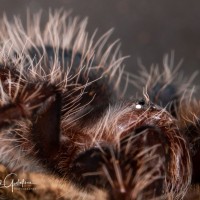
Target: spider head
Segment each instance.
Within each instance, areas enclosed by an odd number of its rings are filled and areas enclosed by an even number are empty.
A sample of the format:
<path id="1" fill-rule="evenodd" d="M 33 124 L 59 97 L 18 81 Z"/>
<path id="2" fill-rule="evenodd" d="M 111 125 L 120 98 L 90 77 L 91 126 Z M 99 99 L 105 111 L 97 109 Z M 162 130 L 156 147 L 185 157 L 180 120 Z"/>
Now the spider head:
<path id="1" fill-rule="evenodd" d="M 96 143 L 85 151 L 79 154 L 73 162 L 70 168 L 70 173 L 72 180 L 76 182 L 79 186 L 86 186 L 90 190 L 95 186 L 103 189 L 108 190 L 109 198 L 117 200 L 120 199 L 147 199 L 171 194 L 176 195 L 180 195 L 175 193 L 181 188 L 185 188 L 190 180 L 191 175 L 190 166 L 191 164 L 184 139 L 180 139 L 180 132 L 177 126 L 176 121 L 167 111 L 151 103 L 147 103 L 143 100 L 138 100 L 133 103 L 129 103 L 120 110 L 120 114 L 116 111 L 116 121 L 112 115 L 112 120 L 115 126 L 109 122 L 103 132 L 96 134 Z"/>

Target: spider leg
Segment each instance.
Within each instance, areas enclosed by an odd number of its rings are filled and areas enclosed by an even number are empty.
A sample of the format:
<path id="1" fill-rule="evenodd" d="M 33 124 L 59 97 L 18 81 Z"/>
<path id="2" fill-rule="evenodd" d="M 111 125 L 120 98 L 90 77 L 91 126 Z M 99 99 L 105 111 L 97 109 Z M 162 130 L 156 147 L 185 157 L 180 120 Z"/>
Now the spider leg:
<path id="1" fill-rule="evenodd" d="M 200 161 L 199 163 L 200 157 L 200 115 L 199 118 L 193 121 L 193 123 L 190 123 L 186 125 L 183 129 L 184 132 L 188 139 L 188 141 L 190 145 L 190 149 L 193 166 L 192 182 L 193 184 L 198 183 L 200 183 Z M 187 112 L 190 112 L 190 108 L 189 111 Z"/>
<path id="2" fill-rule="evenodd" d="M 70 170 L 75 182 L 82 187 L 82 186 L 86 186 L 90 188 L 91 185 L 110 190 L 109 191 L 109 198 L 114 200 L 123 199 L 132 195 L 139 196 L 144 194 L 143 198 L 148 198 L 162 195 L 165 184 L 165 169 L 167 166 L 167 141 L 165 137 L 158 128 L 150 126 L 142 126 L 121 139 L 120 146 L 115 144 L 111 145 L 103 145 L 98 148 L 92 148 L 79 155 L 74 161 Z M 149 180 L 145 179 L 145 174 L 152 174 Z M 142 187 L 136 188 L 138 183 Z M 147 182 L 141 182 L 145 180 Z"/>
<path id="3" fill-rule="evenodd" d="M 7 85 L 7 79 L 12 80 L 7 76 L 13 71 L 6 67 L 0 69 L 1 87 L 2 89 L 1 94 L 1 98 L 10 88 L 10 96 L 6 96 L 8 99 L 8 101 L 0 106 L 0 129 L 6 129 L 16 125 L 14 124 L 20 120 L 27 119 L 32 122 L 31 134 L 29 139 L 35 144 L 39 156 L 42 157 L 43 153 L 47 157 L 57 150 L 59 146 L 60 128 L 61 95 L 57 87 L 51 84 L 45 82 L 31 83 L 24 83 L 22 80 L 20 83 L 18 74 L 12 74 L 12 79 L 15 79 L 15 83 L 17 81 L 18 85 L 16 87 L 12 85 Z M 15 93 L 16 89 L 19 92 Z"/>
<path id="4" fill-rule="evenodd" d="M 33 141 L 36 145 L 36 149 L 39 149 L 38 156 L 43 159 L 45 158 L 49 158 L 55 154 L 58 151 L 60 142 L 60 128 L 61 108 L 61 96 L 59 93 L 54 96 L 54 98 L 50 104 L 49 103 L 48 109 L 44 112 L 43 112 L 36 117 L 33 123 L 32 130 L 32 134 Z"/>
<path id="5" fill-rule="evenodd" d="M 161 106 L 166 106 L 166 108 L 174 117 L 178 119 L 180 131 L 181 131 L 183 136 L 187 141 L 190 147 L 189 151 L 191 156 L 193 170 L 192 168 L 192 184 L 200 183 L 200 161 L 199 163 L 200 157 L 200 103 L 194 99 L 186 98 L 182 98 L 182 94 L 179 92 L 179 88 L 181 88 L 181 83 L 175 85 L 173 82 L 166 83 L 160 78 L 155 85 L 149 88 L 148 92 L 149 94 L 150 100 L 157 104 Z"/>
<path id="6" fill-rule="evenodd" d="M 150 100 L 154 103 L 161 106 L 166 108 L 175 118 L 177 118 L 179 127 L 182 133 L 182 136 L 186 139 L 188 143 L 190 148 L 189 150 L 191 155 L 191 159 L 193 164 L 192 183 L 200 183 L 200 161 L 199 163 L 200 157 L 200 104 L 192 95 L 193 90 L 190 90 L 190 85 L 193 78 L 189 79 L 186 84 L 184 79 L 179 78 L 179 75 L 174 68 L 174 71 L 166 66 L 162 73 L 156 69 L 152 69 L 152 77 L 147 85 L 147 89 Z"/>

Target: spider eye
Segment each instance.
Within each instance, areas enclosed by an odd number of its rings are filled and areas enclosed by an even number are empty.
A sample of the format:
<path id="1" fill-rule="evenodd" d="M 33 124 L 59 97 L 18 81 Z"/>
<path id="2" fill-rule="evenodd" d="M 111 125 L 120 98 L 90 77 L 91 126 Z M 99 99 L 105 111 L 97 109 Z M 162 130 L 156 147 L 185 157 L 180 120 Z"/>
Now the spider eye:
<path id="1" fill-rule="evenodd" d="M 136 104 L 135 108 L 137 109 L 141 109 L 142 107 L 142 105 L 138 104 Z"/>
<path id="2" fill-rule="evenodd" d="M 135 107 L 137 109 L 142 109 L 143 107 L 146 103 L 144 99 L 141 99 L 137 101 Z"/>

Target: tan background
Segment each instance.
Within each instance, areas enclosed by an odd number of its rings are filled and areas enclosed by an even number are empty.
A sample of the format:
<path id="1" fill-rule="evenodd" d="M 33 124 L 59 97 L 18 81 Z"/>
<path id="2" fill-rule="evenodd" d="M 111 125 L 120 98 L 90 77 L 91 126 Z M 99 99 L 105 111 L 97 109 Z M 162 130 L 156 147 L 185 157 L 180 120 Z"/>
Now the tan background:
<path id="1" fill-rule="evenodd" d="M 137 70 L 137 59 L 138 57 L 142 58 L 144 65 L 149 66 L 153 63 L 161 63 L 164 54 L 175 49 L 176 63 L 182 58 L 184 58 L 184 62 L 182 68 L 185 71 L 186 75 L 190 74 L 195 70 L 200 69 L 200 1 L 196 0 L 50 0 L 0 0 L 0 13 L 6 12 L 10 17 L 14 14 L 21 15 L 24 19 L 26 15 L 26 8 L 30 8 L 33 12 L 42 9 L 47 13 L 49 8 L 63 8 L 63 10 L 73 10 L 72 15 L 78 15 L 82 17 L 88 16 L 89 18 L 88 30 L 91 34 L 97 26 L 99 29 L 99 34 L 102 34 L 112 27 L 114 27 L 115 31 L 112 39 L 121 38 L 123 56 L 124 55 L 131 55 L 131 57 L 126 61 L 127 69 L 133 72 Z"/>

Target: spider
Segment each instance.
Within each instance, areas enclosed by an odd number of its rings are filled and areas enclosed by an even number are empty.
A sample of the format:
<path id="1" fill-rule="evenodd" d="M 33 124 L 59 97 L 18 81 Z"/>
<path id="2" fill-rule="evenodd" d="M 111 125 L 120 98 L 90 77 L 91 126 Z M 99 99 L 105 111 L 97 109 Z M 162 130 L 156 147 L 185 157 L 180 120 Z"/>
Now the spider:
<path id="1" fill-rule="evenodd" d="M 95 42 L 96 31 L 89 40 L 86 30 L 87 20 L 71 19 L 68 13 L 57 11 L 50 14 L 43 30 L 40 26 L 41 13 L 28 17 L 26 29 L 19 18 L 14 18 L 14 22 L 9 22 L 5 16 L 1 21 L 0 40 L 0 131 L 0 163 L 13 172 L 25 171 L 30 172 L 39 171 L 51 174 L 64 180 L 72 182 L 77 188 L 83 189 L 88 193 L 92 193 L 96 187 L 106 192 L 108 200 L 165 199 L 183 199 L 191 183 L 199 183 L 200 177 L 198 160 L 200 155 L 199 146 L 199 101 L 194 98 L 192 86 L 192 78 L 187 80 L 177 78 L 179 73 L 178 66 L 173 68 L 171 60 L 166 55 L 163 70 L 153 66 L 150 71 L 141 66 L 141 74 L 130 75 L 130 82 L 134 82 L 141 92 L 141 97 L 124 99 L 125 89 L 121 90 L 122 83 L 121 79 L 127 74 L 123 69 L 123 60 L 127 57 L 121 57 L 119 50 L 119 43 L 115 42 L 106 46 L 112 31 L 106 33 Z"/>

